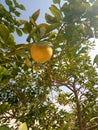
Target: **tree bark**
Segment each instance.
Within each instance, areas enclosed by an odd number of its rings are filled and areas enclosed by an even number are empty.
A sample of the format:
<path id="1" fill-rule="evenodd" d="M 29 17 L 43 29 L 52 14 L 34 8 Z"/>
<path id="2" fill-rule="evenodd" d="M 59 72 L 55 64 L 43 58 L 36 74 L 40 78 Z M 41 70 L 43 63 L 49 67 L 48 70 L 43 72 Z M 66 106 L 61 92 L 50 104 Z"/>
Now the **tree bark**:
<path id="1" fill-rule="evenodd" d="M 75 82 L 73 85 L 73 90 L 75 91 L 73 91 L 76 99 L 76 103 L 77 113 L 77 118 L 79 125 L 79 130 L 84 130 L 82 120 L 82 113 L 80 103 L 78 96 L 78 94 L 77 90 L 75 86 Z"/>

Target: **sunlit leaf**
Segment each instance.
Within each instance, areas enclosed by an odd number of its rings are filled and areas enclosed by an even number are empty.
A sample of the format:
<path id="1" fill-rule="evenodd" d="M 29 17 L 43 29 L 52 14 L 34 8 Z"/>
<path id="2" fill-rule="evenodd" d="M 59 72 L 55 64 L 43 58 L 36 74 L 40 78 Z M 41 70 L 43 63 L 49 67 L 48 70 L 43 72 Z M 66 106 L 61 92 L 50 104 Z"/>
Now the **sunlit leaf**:
<path id="1" fill-rule="evenodd" d="M 20 25 L 21 24 L 24 24 L 28 21 L 24 20 L 19 20 Z"/>
<path id="2" fill-rule="evenodd" d="M 23 123 L 19 126 L 19 130 L 28 130 L 27 125 L 25 122 Z"/>
<path id="3" fill-rule="evenodd" d="M 31 60 L 27 57 L 26 56 L 25 63 L 27 66 L 27 67 L 31 67 L 32 65 L 31 61 L 29 61 Z"/>
<path id="4" fill-rule="evenodd" d="M 38 10 L 31 15 L 33 16 L 31 16 L 34 20 L 35 21 L 36 21 L 40 13 L 40 9 Z"/>
<path id="5" fill-rule="evenodd" d="M 55 23 L 53 24 L 48 26 L 47 28 L 47 32 L 49 32 L 55 29 L 58 29 L 60 25 L 60 23 Z"/>
<path id="6" fill-rule="evenodd" d="M 62 16 L 62 14 L 58 8 L 54 5 L 50 5 L 52 6 L 49 8 L 52 14 L 59 20 L 61 20 Z"/>
<path id="7" fill-rule="evenodd" d="M 38 26 L 40 33 L 40 37 L 44 36 L 46 34 L 48 26 L 48 24 L 42 23 L 43 24 L 39 24 Z"/>
<path id="8" fill-rule="evenodd" d="M 98 18 L 98 15 L 94 16 L 97 18 Z"/>

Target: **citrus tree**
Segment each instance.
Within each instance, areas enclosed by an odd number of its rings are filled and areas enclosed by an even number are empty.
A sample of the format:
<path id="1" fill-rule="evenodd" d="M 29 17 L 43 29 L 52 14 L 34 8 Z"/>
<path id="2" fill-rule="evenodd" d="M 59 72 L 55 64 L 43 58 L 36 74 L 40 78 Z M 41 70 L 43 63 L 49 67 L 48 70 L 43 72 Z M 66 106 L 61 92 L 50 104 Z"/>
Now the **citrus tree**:
<path id="1" fill-rule="evenodd" d="M 94 60 L 94 64 L 92 64 L 92 61 L 88 53 L 93 47 L 94 43 L 89 40 L 91 38 L 97 38 L 98 34 L 98 0 L 67 0 L 63 1 L 57 0 L 53 0 L 53 4 L 49 7 L 50 11 L 50 14 L 46 13 L 45 15 L 46 23 L 37 23 L 38 16 L 40 15 L 40 9 L 33 13 L 29 20 L 17 20 L 20 15 L 19 9 L 25 11 L 25 7 L 17 2 L 16 0 L 5 0 L 5 4 L 0 3 L 0 130 L 13 130 L 17 129 L 22 130 L 27 130 L 30 128 L 36 130 L 97 130 L 98 126 L 98 78 L 97 67 L 98 59 Z M 15 42 L 14 33 L 16 32 L 21 38 L 24 34 L 27 36 L 23 43 L 19 44 Z"/>

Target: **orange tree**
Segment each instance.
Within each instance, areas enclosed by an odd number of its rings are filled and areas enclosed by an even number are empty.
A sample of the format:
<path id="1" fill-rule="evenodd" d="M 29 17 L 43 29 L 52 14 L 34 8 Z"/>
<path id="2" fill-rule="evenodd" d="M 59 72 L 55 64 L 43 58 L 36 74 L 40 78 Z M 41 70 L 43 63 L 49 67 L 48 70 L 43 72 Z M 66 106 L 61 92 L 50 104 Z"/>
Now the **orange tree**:
<path id="1" fill-rule="evenodd" d="M 24 6 L 20 4 L 15 0 L 5 0 L 6 4 L 8 6 L 7 10 L 4 5 L 0 2 L 0 130 L 7 130 L 13 129 L 25 130 L 31 128 L 35 130 L 97 130 L 98 126 L 98 75 L 96 69 L 97 66 L 92 64 L 91 58 L 88 54 L 92 47 L 94 43 L 89 40 L 90 38 L 97 37 L 98 29 L 98 0 L 69 0 L 63 1 L 57 0 L 53 0 L 53 3 L 49 9 L 50 9 L 51 14 L 46 13 L 45 15 L 46 23 L 37 24 L 36 20 L 40 14 L 40 10 L 38 10 L 31 15 L 29 21 L 16 19 L 20 16 L 19 9 L 25 10 Z M 52 57 L 49 61 L 40 63 L 33 60 L 30 53 L 33 43 L 39 44 L 48 43 L 53 49 L 53 53 Z M 18 35 L 22 37 L 25 33 L 27 36 L 24 43 L 19 44 L 15 42 L 14 36 L 14 32 L 17 32 Z M 15 125 L 10 122 L 14 119 Z M 98 62 L 96 57 L 95 64 Z M 71 109 L 67 109 L 66 105 L 67 106 Z M 61 110 L 61 105 L 63 107 Z"/>

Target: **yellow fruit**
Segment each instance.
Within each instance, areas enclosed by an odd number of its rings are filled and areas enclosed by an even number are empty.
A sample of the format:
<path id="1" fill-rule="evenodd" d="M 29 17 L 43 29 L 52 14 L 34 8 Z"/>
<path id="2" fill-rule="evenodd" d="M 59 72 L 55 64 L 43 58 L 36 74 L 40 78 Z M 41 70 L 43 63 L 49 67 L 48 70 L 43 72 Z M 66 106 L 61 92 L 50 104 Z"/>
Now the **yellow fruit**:
<path id="1" fill-rule="evenodd" d="M 52 48 L 48 45 L 39 45 L 34 43 L 33 45 L 32 43 L 31 52 L 31 57 L 37 62 L 45 62 L 51 59 L 53 52 Z"/>

